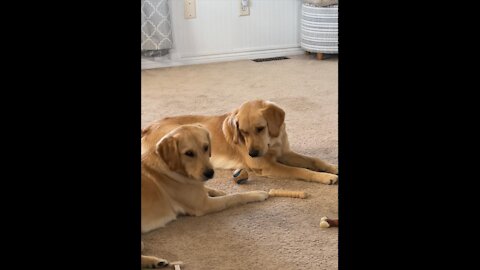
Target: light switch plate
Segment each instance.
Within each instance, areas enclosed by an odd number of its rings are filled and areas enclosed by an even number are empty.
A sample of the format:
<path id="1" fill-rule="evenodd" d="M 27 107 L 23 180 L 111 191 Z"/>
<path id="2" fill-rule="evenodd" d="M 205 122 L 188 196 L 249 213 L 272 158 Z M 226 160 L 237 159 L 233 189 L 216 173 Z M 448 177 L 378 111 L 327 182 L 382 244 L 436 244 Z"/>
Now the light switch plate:
<path id="1" fill-rule="evenodd" d="M 249 14 L 249 7 L 250 3 L 249 2 L 251 1 L 247 0 L 240 0 L 240 16 L 248 16 Z M 246 7 L 245 8 L 242 2 L 247 3 Z"/>
<path id="2" fill-rule="evenodd" d="M 196 0 L 184 0 L 184 15 L 185 19 L 191 19 L 196 17 Z"/>

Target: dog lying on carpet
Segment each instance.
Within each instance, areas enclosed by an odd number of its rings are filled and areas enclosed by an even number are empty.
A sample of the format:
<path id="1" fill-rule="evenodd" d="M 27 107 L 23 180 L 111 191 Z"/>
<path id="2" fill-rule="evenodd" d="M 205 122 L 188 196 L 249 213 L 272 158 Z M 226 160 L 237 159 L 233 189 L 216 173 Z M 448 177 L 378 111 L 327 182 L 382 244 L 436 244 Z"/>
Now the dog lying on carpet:
<path id="1" fill-rule="evenodd" d="M 154 146 L 142 153 L 141 164 L 141 228 L 143 234 L 164 226 L 181 214 L 200 216 L 250 202 L 262 201 L 268 198 L 268 193 L 264 191 L 252 191 L 227 195 L 223 192 L 205 187 L 204 182 L 213 177 L 214 171 L 210 162 L 211 150 L 210 136 L 208 131 L 200 125 L 181 125 L 174 123 L 164 123 L 156 129 L 158 138 Z M 156 268 L 168 265 L 168 261 L 155 257 L 141 255 L 142 268 Z"/>
<path id="2" fill-rule="evenodd" d="M 151 124 L 142 131 L 142 152 L 149 151 L 154 148 L 156 143 L 163 135 L 165 126 L 177 124 L 187 124 L 200 123 L 207 128 L 212 136 L 212 156 L 211 161 L 215 168 L 230 169 L 244 168 L 263 176 L 291 178 L 327 184 L 335 184 L 338 180 L 338 170 L 336 166 L 327 163 L 319 159 L 298 154 L 290 150 L 289 144 L 284 121 L 286 112 L 272 102 L 260 100 L 254 100 L 243 103 L 240 107 L 229 113 L 217 116 L 196 116 L 190 115 L 184 116 L 168 117 Z"/>

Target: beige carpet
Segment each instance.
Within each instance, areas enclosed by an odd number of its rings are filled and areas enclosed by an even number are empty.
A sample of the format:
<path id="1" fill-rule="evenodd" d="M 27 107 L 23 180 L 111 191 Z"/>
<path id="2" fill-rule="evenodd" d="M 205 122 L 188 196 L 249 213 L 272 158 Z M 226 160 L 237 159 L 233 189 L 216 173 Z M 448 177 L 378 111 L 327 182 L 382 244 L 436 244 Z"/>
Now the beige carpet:
<path id="1" fill-rule="evenodd" d="M 201 217 L 180 217 L 163 228 L 142 236 L 145 245 L 144 254 L 154 255 L 172 261 L 181 260 L 186 263 L 184 270 L 248 269 L 309 269 L 338 269 L 338 228 L 323 229 L 319 227 L 320 218 L 326 215 L 332 218 L 338 218 L 338 187 L 287 179 L 273 179 L 252 176 L 246 185 L 236 185 L 231 180 L 231 171 L 216 170 L 215 178 L 207 182 L 207 185 L 230 193 L 253 190 L 268 190 L 272 188 L 282 188 L 305 191 L 312 195 L 307 199 L 282 198 L 274 197 L 259 203 L 253 203 Z M 321 158 L 337 165 L 338 150 L 337 99 L 338 82 L 337 77 L 338 58 L 334 57 L 323 61 L 317 61 L 313 55 L 302 55 L 286 60 L 266 62 L 241 61 L 148 70 L 142 71 L 142 127 L 154 120 L 171 115 L 194 114 L 221 114 L 232 110 L 247 100 L 260 98 L 277 102 L 286 112 L 286 126 L 291 147 L 296 152 Z"/>

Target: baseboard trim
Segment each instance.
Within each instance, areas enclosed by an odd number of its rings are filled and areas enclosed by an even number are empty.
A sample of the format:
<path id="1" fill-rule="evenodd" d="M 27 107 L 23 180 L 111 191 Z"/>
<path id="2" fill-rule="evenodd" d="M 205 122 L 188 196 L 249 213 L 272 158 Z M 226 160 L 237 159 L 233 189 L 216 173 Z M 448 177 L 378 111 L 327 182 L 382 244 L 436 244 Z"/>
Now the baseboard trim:
<path id="1" fill-rule="evenodd" d="M 144 58 L 142 58 L 142 70 L 186 65 L 202 64 L 219 62 L 232 61 L 253 59 L 260 58 L 265 58 L 285 56 L 304 54 L 304 50 L 299 47 L 291 47 L 293 48 L 288 48 L 265 50 L 261 50 L 242 52 L 238 52 L 214 55 L 208 55 L 192 57 L 186 57 L 178 59 L 172 60 L 168 59 L 164 59 L 160 62 L 155 61 Z"/>

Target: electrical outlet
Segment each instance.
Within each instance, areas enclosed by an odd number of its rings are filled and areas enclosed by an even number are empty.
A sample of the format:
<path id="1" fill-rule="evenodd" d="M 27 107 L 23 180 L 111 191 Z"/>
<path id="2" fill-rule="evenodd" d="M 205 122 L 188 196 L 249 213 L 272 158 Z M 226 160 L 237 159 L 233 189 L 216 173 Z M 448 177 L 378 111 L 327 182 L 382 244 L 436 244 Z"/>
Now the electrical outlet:
<path id="1" fill-rule="evenodd" d="M 249 0 L 240 0 L 240 16 L 248 16 L 249 14 Z"/>
<path id="2" fill-rule="evenodd" d="M 184 17 L 187 19 L 191 19 L 196 17 L 196 0 L 184 0 Z"/>

